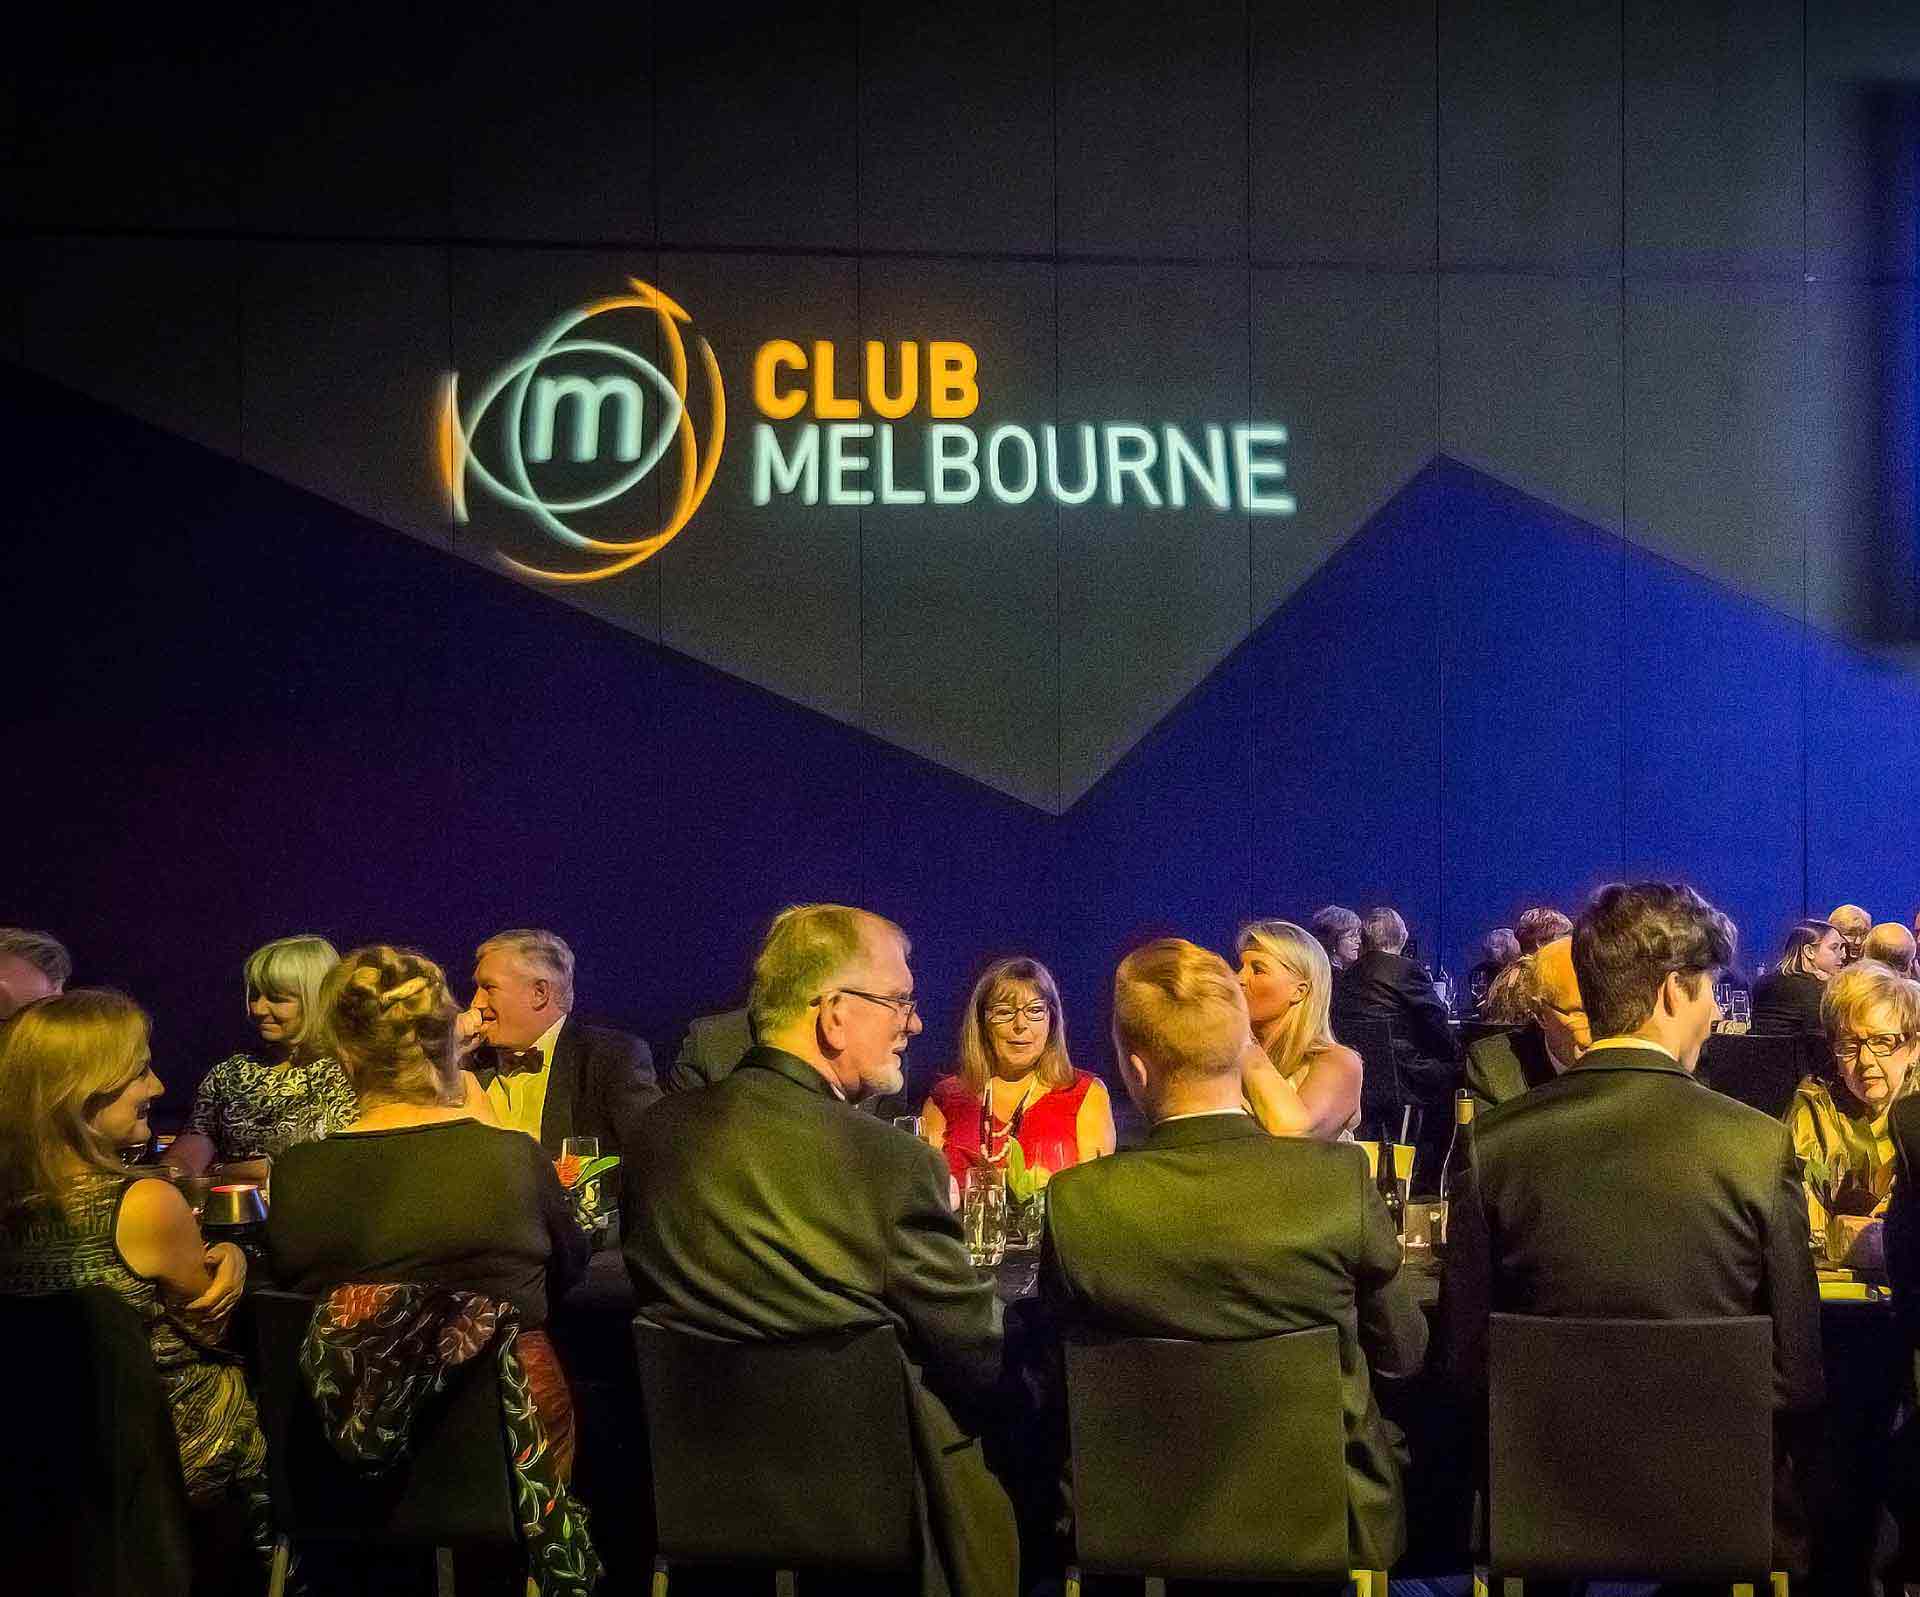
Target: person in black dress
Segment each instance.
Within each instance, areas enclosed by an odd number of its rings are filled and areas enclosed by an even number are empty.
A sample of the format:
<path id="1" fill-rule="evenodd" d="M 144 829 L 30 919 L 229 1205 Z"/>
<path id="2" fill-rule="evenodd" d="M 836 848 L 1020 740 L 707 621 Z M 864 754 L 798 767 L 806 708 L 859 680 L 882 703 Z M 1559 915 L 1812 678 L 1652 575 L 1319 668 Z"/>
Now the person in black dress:
<path id="1" fill-rule="evenodd" d="M 1846 942 L 1839 930 L 1827 921 L 1807 919 L 1790 930 L 1779 966 L 1757 983 L 1753 993 L 1751 1033 L 1758 1036 L 1824 1037 L 1820 1007 L 1825 985 L 1847 962 Z"/>

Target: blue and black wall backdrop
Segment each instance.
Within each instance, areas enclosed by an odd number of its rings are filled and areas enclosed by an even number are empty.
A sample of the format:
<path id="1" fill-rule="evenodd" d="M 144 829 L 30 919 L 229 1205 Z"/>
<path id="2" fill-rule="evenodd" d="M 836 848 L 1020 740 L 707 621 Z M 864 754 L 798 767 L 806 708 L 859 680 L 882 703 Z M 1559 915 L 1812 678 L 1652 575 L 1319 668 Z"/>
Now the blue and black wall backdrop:
<path id="1" fill-rule="evenodd" d="M 1105 981 L 1136 937 L 1173 930 L 1225 948 L 1243 918 L 1389 900 L 1457 973 L 1484 929 L 1622 874 L 1680 874 L 1732 912 L 1752 945 L 1845 898 L 1905 920 L 1920 902 L 1910 797 L 1920 779 L 1914 552 L 1916 159 L 1920 154 L 1920 19 L 1886 3 L 1455 3 L 1087 5 L 776 7 L 707 19 L 638 9 L 587 32 L 519 9 L 251 14 L 194 38 L 60 22 L 0 71 L 17 164 L 0 258 L 0 423 L 9 442 L 10 748 L 0 916 L 66 935 L 85 978 L 119 981 L 150 1003 L 174 1096 L 243 1035 L 238 966 L 253 945 L 294 929 L 418 942 L 462 972 L 476 939 L 506 923 L 551 924 L 580 951 L 583 1004 L 670 1047 L 688 1015 L 737 1000 L 758 928 L 781 903 L 828 896 L 872 905 L 908 926 L 930 1021 L 917 1070 L 944 1064 L 966 981 L 992 953 L 1033 951 L 1063 975 L 1077 1052 L 1104 1064 Z M 979 356 L 980 425 L 1280 423 L 1291 515 L 1140 503 L 753 504 L 753 352 L 773 338 L 832 342 L 848 390 L 867 342 L 964 340 Z M 435 431 L 448 373 L 469 396 L 567 312 L 639 279 L 671 295 L 724 373 L 728 441 L 710 492 L 672 543 L 617 577 L 576 585 L 514 577 L 497 558 L 559 545 L 469 480 L 461 519 Z M 675 493 L 666 468 L 633 491 L 634 525 L 658 526 Z M 915 478 L 927 416 L 900 424 Z"/>

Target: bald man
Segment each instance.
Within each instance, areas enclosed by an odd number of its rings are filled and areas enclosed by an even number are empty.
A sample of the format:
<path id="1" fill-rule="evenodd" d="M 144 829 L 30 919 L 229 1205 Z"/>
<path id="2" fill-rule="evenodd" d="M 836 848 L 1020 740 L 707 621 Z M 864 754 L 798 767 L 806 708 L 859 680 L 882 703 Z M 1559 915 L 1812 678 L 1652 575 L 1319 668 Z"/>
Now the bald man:
<path id="1" fill-rule="evenodd" d="M 1834 909 L 1826 919 L 1841 934 L 1846 946 L 1847 964 L 1860 959 L 1872 925 L 1870 914 L 1861 906 L 1844 904 Z"/>
<path id="2" fill-rule="evenodd" d="M 1883 963 L 1902 976 L 1913 977 L 1917 944 L 1914 935 L 1899 923 L 1889 922 L 1874 926 L 1866 937 L 1863 957 Z"/>
<path id="3" fill-rule="evenodd" d="M 1564 936 L 1543 945 L 1530 957 L 1539 989 L 1532 1022 L 1514 1031 L 1495 1033 L 1476 1041 L 1469 1048 L 1464 1083 L 1481 1111 L 1511 1099 L 1561 1074 L 1577 1060 L 1592 1040 L 1572 962 L 1570 937 Z"/>

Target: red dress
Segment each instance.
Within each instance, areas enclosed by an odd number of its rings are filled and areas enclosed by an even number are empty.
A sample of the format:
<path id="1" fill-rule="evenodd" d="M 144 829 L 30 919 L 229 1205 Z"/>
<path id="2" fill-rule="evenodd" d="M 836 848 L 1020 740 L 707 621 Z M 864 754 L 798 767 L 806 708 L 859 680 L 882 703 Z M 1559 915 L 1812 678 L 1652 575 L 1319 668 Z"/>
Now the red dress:
<path id="1" fill-rule="evenodd" d="M 1028 1167 L 1043 1166 L 1051 1173 L 1078 1163 L 1077 1116 L 1096 1076 L 1076 1068 L 1072 1083 L 1067 1088 L 1047 1090 L 1015 1110 L 1011 1122 L 993 1118 L 990 1123 L 987 1152 L 993 1163 L 1004 1163 L 1010 1130 L 1019 1144 Z M 980 1097 L 965 1088 L 958 1075 L 949 1075 L 937 1081 L 928 1099 L 945 1118 L 945 1153 L 955 1178 L 963 1182 L 966 1169 L 981 1157 L 982 1105 Z"/>

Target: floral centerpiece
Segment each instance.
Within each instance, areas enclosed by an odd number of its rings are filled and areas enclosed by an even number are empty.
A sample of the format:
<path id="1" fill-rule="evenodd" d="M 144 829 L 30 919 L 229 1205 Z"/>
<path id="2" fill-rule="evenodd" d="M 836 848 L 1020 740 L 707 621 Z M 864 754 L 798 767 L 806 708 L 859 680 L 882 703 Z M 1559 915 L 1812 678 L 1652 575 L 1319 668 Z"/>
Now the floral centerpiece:
<path id="1" fill-rule="evenodd" d="M 1018 1141 L 1009 1141 L 1006 1152 L 1005 1167 L 1008 1198 L 1008 1241 L 1011 1246 L 1031 1248 L 1038 1245 L 1044 1220 L 1045 1202 L 1044 1193 L 1052 1174 L 1043 1164 L 1028 1164 Z"/>
<path id="2" fill-rule="evenodd" d="M 618 1214 L 618 1189 L 606 1177 L 621 1163 L 618 1156 L 605 1155 L 582 1161 L 578 1156 L 564 1156 L 555 1162 L 556 1173 L 567 1196 L 576 1222 L 598 1248 L 605 1243 Z"/>

